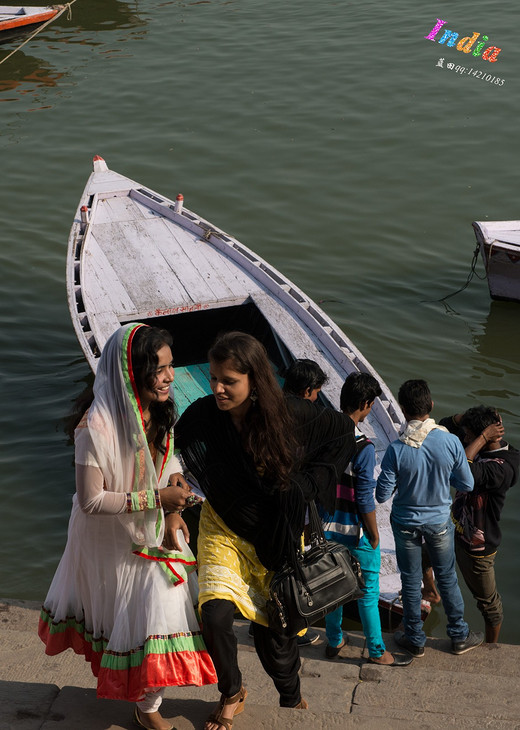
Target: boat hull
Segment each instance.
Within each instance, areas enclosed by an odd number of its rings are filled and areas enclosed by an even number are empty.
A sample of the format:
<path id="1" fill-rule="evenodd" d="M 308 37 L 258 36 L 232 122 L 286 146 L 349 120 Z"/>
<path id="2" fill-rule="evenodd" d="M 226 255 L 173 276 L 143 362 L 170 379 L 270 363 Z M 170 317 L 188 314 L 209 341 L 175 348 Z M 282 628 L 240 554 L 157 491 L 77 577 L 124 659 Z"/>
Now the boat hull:
<path id="1" fill-rule="evenodd" d="M 485 267 L 490 295 L 492 299 L 505 301 L 520 302 L 520 221 L 497 221 L 495 222 L 476 222 L 472 224 L 480 247 L 480 251 Z"/>

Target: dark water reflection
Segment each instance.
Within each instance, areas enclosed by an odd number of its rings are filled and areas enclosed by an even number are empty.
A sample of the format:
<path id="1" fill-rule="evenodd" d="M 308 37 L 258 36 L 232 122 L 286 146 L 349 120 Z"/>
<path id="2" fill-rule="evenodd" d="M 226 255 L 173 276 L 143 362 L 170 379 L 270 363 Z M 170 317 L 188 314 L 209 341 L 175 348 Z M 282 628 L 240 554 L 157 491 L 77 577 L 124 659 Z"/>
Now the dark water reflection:
<path id="1" fill-rule="evenodd" d="M 71 19 L 69 20 L 66 11 L 56 22 L 56 28 L 60 27 L 60 34 L 72 30 L 77 33 L 81 31 L 96 32 L 122 30 L 132 27 L 137 27 L 147 24 L 141 11 L 147 13 L 147 5 L 142 2 L 126 2 L 122 0 L 89 0 L 85 2 L 78 0 L 71 8 Z M 80 41 L 79 34 L 76 41 Z M 85 38 L 81 38 L 82 43 Z"/>
<path id="2" fill-rule="evenodd" d="M 76 44 L 87 47 L 97 47 L 105 59 L 124 56 L 120 44 L 146 36 L 147 17 L 139 11 L 138 2 L 124 2 L 120 0 L 91 0 L 87 3 L 78 0 L 71 8 L 70 16 L 67 10 L 56 20 L 0 65 L 0 102 L 11 102 L 29 99 L 40 102 L 40 106 L 30 107 L 27 111 L 52 107 L 39 95 L 42 89 L 69 85 L 63 81 L 70 79 L 70 66 L 78 63 L 78 57 L 72 61 L 69 47 Z M 17 47 L 17 40 L 3 46 L 0 52 L 0 62 Z M 106 33 L 112 34 L 110 41 Z M 89 62 L 86 56 L 84 64 Z M 111 45 L 106 47 L 108 41 Z"/>
<path id="3" fill-rule="evenodd" d="M 27 54 L 20 50 L 10 59 L 0 66 L 0 92 L 6 92 L 0 96 L 0 102 L 8 102 L 28 93 L 35 93 L 37 89 L 55 87 L 65 74 L 59 71 L 49 63 L 33 56 Z M 10 95 L 8 92 L 16 92 Z"/>
<path id="4" fill-rule="evenodd" d="M 494 301 L 490 305 L 489 313 L 482 323 L 482 332 L 475 335 L 473 341 L 476 351 L 485 357 L 499 362 L 504 368 L 504 374 L 520 374 L 520 337 L 518 337 L 518 330 L 520 314 L 520 305 L 514 303 Z"/>

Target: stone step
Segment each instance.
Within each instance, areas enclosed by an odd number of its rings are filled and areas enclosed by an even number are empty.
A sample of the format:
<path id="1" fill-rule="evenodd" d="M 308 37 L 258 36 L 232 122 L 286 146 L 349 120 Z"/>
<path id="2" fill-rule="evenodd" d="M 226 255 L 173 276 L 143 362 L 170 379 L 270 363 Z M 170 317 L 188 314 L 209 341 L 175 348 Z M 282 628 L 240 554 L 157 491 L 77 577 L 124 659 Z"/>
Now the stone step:
<path id="1" fill-rule="evenodd" d="M 428 639 L 425 655 L 406 667 L 379 667 L 367 662 L 364 636 L 357 632 L 346 632 L 348 642 L 335 660 L 325 659 L 326 640 L 323 629 L 316 629 L 321 636 L 315 644 L 301 649 L 302 663 L 301 675 L 302 695 L 309 703 L 309 711 L 279 709 L 277 692 L 261 666 L 248 633 L 248 622 L 236 621 L 240 665 L 248 694 L 245 710 L 235 721 L 234 730 L 313 728 L 319 730 L 355 727 L 368 730 L 393 730 L 454 728 L 468 730 L 478 727 L 488 730 L 520 730 L 520 646 L 504 645 L 485 645 L 461 656 L 452 656 L 448 639 Z M 37 634 L 38 604 L 29 605 L 25 602 L 0 602 L 0 730 L 120 730 L 133 727 L 131 703 L 96 699 L 96 682 L 86 661 L 69 650 L 55 657 L 46 656 Z M 218 687 L 168 687 L 162 710 L 165 717 L 171 717 L 177 730 L 200 730 L 219 697 Z M 391 635 L 384 635 L 389 651 L 398 650 Z"/>

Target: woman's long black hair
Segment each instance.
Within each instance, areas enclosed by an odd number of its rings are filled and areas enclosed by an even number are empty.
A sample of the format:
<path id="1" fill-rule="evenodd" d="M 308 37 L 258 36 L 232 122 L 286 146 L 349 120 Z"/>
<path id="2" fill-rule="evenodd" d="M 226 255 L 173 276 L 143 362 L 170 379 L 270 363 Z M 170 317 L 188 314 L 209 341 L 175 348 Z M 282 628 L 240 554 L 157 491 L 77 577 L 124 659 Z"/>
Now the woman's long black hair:
<path id="1" fill-rule="evenodd" d="M 254 400 L 245 417 L 242 432 L 244 447 L 251 453 L 258 468 L 264 469 L 267 477 L 275 481 L 282 487 L 288 486 L 290 473 L 294 466 L 296 450 L 296 442 L 293 435 L 294 426 L 286 404 L 285 398 L 275 376 L 265 348 L 255 337 L 242 332 L 234 331 L 220 335 L 209 350 L 208 359 L 220 363 L 230 360 L 235 371 L 249 375 Z"/>

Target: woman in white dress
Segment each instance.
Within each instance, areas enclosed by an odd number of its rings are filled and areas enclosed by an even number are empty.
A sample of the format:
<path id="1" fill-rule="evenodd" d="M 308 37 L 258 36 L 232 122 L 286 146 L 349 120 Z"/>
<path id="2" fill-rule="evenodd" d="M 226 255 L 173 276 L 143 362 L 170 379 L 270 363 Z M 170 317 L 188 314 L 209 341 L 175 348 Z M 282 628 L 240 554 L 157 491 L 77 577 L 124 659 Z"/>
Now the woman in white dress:
<path id="1" fill-rule="evenodd" d="M 173 451 L 173 426 L 175 411 L 169 390 L 174 376 L 170 335 L 166 331 L 133 323 L 116 331 L 108 340 L 100 359 L 94 385 L 94 400 L 75 430 L 76 489 L 69 526 L 67 544 L 42 609 L 38 632 L 50 656 L 69 648 L 85 656 L 98 680 L 97 697 L 136 701 L 134 720 L 139 726 L 155 730 L 169 730 L 172 726 L 158 712 L 165 686 L 200 685 L 217 682 L 214 668 L 204 644 L 195 610 L 196 596 L 195 560 L 186 543 L 187 532 L 179 515 L 191 495 Z M 172 550 L 164 549 L 164 511 L 180 513 L 170 519 L 168 535 Z"/>

